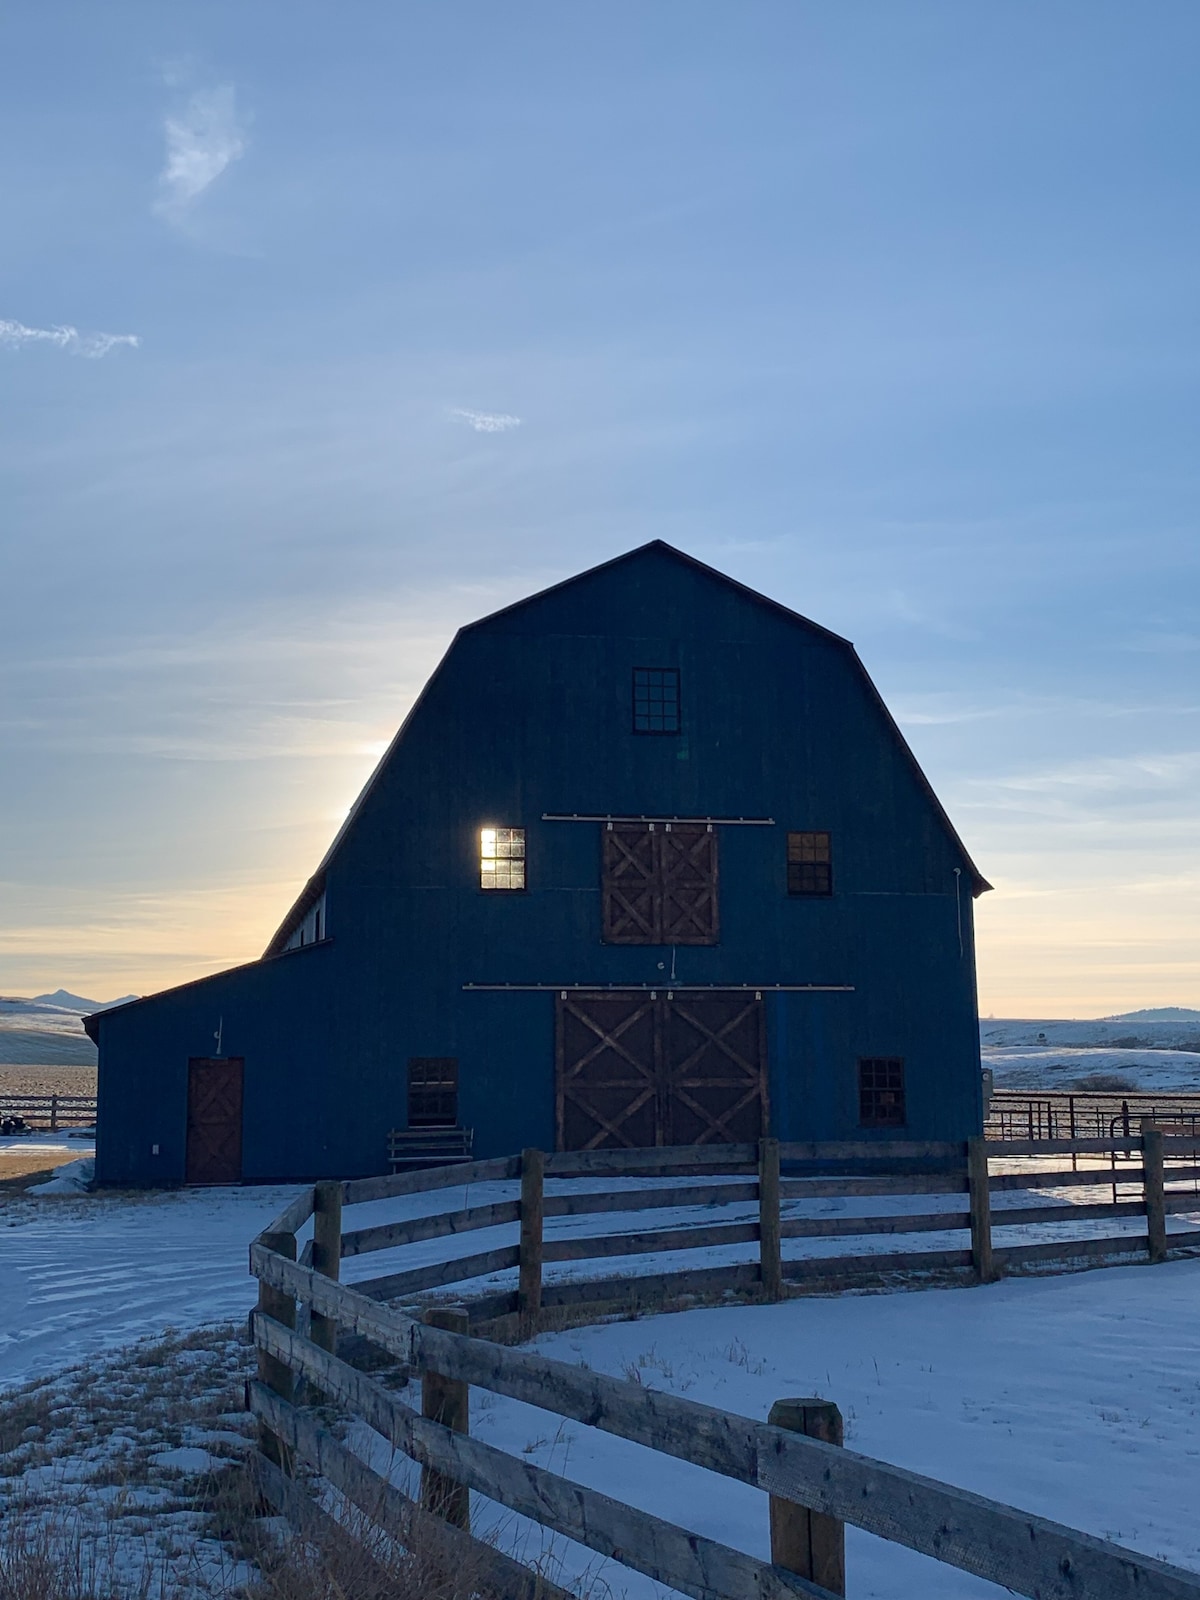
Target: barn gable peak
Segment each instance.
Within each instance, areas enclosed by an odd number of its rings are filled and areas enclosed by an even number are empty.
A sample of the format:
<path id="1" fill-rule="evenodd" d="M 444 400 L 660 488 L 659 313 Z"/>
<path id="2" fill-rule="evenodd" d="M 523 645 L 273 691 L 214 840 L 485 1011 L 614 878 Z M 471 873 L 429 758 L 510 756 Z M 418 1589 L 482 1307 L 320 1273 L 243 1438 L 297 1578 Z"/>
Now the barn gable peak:
<path id="1" fill-rule="evenodd" d="M 655 539 L 571 576 L 495 611 L 462 628 L 459 633 L 466 634 L 532 618 L 546 604 L 574 589 L 583 588 L 610 574 L 616 574 L 623 568 L 635 570 L 640 566 L 652 571 L 674 566 L 701 577 L 838 645 L 852 649 L 848 640 L 777 601 L 661 539 Z"/>

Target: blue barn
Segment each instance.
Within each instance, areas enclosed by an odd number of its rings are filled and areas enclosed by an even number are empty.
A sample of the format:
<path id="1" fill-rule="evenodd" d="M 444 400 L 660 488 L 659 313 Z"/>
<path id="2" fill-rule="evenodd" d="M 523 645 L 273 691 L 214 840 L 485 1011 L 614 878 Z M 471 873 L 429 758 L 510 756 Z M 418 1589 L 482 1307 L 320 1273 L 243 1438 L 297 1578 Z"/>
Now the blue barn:
<path id="1" fill-rule="evenodd" d="M 400 1157 L 432 1138 L 473 1146 L 477 1157 L 519 1150 L 781 1139 L 964 1138 L 981 1129 L 981 1105 L 972 900 L 987 888 L 849 642 L 657 540 L 461 629 L 261 960 L 87 1018 L 99 1051 L 98 1180 L 127 1185 L 354 1177 L 388 1170 L 390 1135 Z"/>

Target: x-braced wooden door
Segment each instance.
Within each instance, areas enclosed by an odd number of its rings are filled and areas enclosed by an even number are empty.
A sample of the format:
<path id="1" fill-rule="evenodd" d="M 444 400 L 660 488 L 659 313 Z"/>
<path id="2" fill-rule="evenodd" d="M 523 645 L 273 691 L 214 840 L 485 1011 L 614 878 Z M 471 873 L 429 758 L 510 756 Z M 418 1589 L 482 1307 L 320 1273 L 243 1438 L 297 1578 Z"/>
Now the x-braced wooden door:
<path id="1" fill-rule="evenodd" d="M 560 1149 L 633 1148 L 660 1145 L 755 1141 L 769 1125 L 763 1002 L 753 993 L 734 991 L 668 992 L 602 991 L 559 995 L 556 1024 L 557 1142 Z"/>
<path id="2" fill-rule="evenodd" d="M 242 1175 L 243 1058 L 190 1058 L 188 1070 L 188 1096 L 185 1175 L 187 1183 L 204 1184 L 240 1183 Z"/>
<path id="3" fill-rule="evenodd" d="M 602 833 L 602 939 L 607 944 L 710 945 L 719 942 L 719 921 L 717 836 L 711 825 L 680 823 L 609 823 Z"/>

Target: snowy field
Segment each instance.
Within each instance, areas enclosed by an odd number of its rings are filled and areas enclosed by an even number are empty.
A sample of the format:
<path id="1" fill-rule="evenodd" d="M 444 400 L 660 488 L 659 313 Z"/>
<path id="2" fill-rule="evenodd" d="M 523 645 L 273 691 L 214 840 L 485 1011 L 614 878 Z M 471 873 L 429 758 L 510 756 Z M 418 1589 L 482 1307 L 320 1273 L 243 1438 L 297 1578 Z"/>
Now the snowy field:
<path id="1" fill-rule="evenodd" d="M 1200 1571 L 1200 1523 L 1194 1514 L 1200 1471 L 1200 1366 L 1196 1328 L 1200 1299 L 1200 1262 L 1183 1262 L 958 1289 L 793 1300 L 778 1306 L 700 1310 L 542 1336 L 533 1349 L 761 1420 L 778 1398 L 816 1396 L 837 1402 L 846 1420 L 846 1447 L 967 1488 Z M 766 1498 L 760 1492 L 513 1401 L 476 1395 L 471 1428 L 482 1438 L 698 1532 L 765 1558 L 769 1554 Z M 848 1593 L 858 1600 L 958 1600 L 1003 1594 L 999 1588 L 851 1529 L 847 1536 Z M 636 1600 L 661 1594 L 659 1587 L 574 1550 L 566 1570 L 589 1571 Z"/>
<path id="2" fill-rule="evenodd" d="M 993 1071 L 996 1088 L 1018 1090 L 1077 1089 L 1096 1076 L 1122 1079 L 1126 1088 L 1152 1092 L 1185 1091 L 1200 1092 L 1200 1012 L 1183 1008 L 1162 1008 L 1104 1019 L 1088 1020 L 982 1020 L 980 1026 L 982 1064 Z"/>
<path id="3" fill-rule="evenodd" d="M 297 1188 L 195 1190 L 138 1195 L 6 1196 L 0 1199 L 0 1388 L 88 1359 L 169 1326 L 185 1329 L 204 1323 L 237 1321 L 245 1317 L 256 1298 L 247 1268 L 249 1240 L 297 1194 Z"/>
<path id="4" fill-rule="evenodd" d="M 0 1388 L 162 1330 L 244 1318 L 254 1303 L 254 1286 L 247 1272 L 248 1242 L 299 1193 L 298 1185 L 127 1193 L 6 1194 L 0 1202 Z M 996 1246 L 1145 1232 L 1141 1218 L 1023 1225 L 1022 1208 L 1063 1201 L 1095 1202 L 1096 1189 L 1009 1191 L 993 1197 L 993 1227 Z M 654 1210 L 547 1219 L 546 1239 L 692 1227 L 710 1222 L 753 1222 L 758 1214 L 754 1201 L 715 1208 L 656 1206 Z M 343 1262 L 343 1280 L 351 1283 L 516 1243 L 515 1224 L 355 1256 Z M 622 1273 L 631 1276 L 757 1260 L 756 1243 L 546 1265 L 547 1283 Z M 346 1231 L 389 1221 L 517 1199 L 518 1183 L 479 1183 L 345 1209 Z M 970 1241 L 960 1215 L 943 1230 L 918 1234 L 784 1240 L 784 1260 L 918 1250 L 967 1249 Z M 788 1199 L 781 1205 L 784 1218 L 964 1211 L 965 1195 L 918 1195 L 893 1197 Z M 604 1186 L 660 1190 L 669 1198 L 672 1179 L 612 1179 Z M 469 1292 L 515 1288 L 516 1270 L 473 1281 Z M 1170 1231 L 1200 1228 L 1200 1186 L 1193 1181 L 1197 1210 L 1168 1218 Z M 546 1193 L 595 1187 L 595 1180 L 550 1180 Z M 86 1154 L 72 1141 L 63 1158 Z M 1139 1185 L 1121 1191 L 1122 1197 L 1137 1198 Z M 311 1223 L 299 1237 L 301 1248 L 311 1232 Z"/>
<path id="5" fill-rule="evenodd" d="M 1107 1088 L 1153 1093 L 1200 1092 L 1200 1052 L 1161 1048 L 1123 1049 L 1108 1046 L 982 1045 L 981 1065 L 992 1070 L 996 1090 L 1064 1091 L 1099 1087 L 1093 1080 L 1103 1079 Z"/>
<path id="6" fill-rule="evenodd" d="M 843 1408 L 849 1446 L 1200 1570 L 1200 1530 L 1192 1513 L 1200 1456 L 1200 1259 L 974 1287 L 797 1299 L 778 1306 L 699 1310 L 547 1335 L 534 1342 L 544 1352 L 757 1418 L 778 1398 L 818 1394 Z M 165 1194 L 6 1195 L 0 1205 L 0 1388 L 80 1362 L 94 1363 L 142 1336 L 243 1318 L 255 1299 L 247 1264 L 247 1243 L 299 1190 L 280 1187 L 181 1191 Z M 760 1493 L 517 1403 L 476 1393 L 472 1427 L 483 1439 L 755 1555 L 767 1555 L 766 1500 Z M 857 1597 L 964 1597 L 1001 1591 L 852 1530 L 849 1536 L 850 1592 Z M 513 1229 L 481 1231 L 346 1261 L 348 1281 L 510 1241 Z M 345 1227 L 513 1197 L 515 1185 L 488 1184 L 346 1209 Z M 559 1545 L 563 1576 L 586 1576 L 596 1595 L 645 1600 L 664 1591 L 573 1547 Z M 548 1276 L 627 1268 L 653 1271 L 754 1256 L 753 1246 L 550 1267 Z M 663 1207 L 651 1212 L 551 1220 L 546 1231 L 602 1232 L 696 1223 L 698 1213 Z M 915 1196 L 864 1201 L 829 1198 L 786 1202 L 792 1214 L 962 1205 L 962 1197 Z M 480 1504 L 479 1526 L 497 1518 L 505 1544 L 536 1553 L 544 1536 Z M 897 1248 L 895 1239 L 788 1241 L 788 1253 Z M 965 1244 L 962 1233 L 922 1235 L 923 1248 Z M 996 1240 L 1048 1236 L 1013 1223 Z M 1050 1193 L 996 1197 L 1044 1204 Z M 1172 1218 L 1172 1225 L 1200 1224 L 1200 1196 L 1195 1217 Z M 669 1180 L 635 1180 L 638 1186 L 670 1188 Z"/>

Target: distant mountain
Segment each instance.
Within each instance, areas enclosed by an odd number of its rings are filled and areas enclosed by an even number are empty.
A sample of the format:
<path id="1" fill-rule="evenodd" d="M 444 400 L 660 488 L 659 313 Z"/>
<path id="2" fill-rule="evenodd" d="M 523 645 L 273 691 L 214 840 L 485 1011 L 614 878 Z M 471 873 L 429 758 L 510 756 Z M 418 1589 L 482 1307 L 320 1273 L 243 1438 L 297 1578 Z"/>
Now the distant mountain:
<path id="1" fill-rule="evenodd" d="M 1185 1021 L 1200 1024 L 1200 1010 L 1183 1007 L 1159 1007 L 1139 1010 L 1117 1015 L 1103 1020 L 1115 1022 L 1168 1021 Z"/>
<path id="2" fill-rule="evenodd" d="M 51 1006 L 86 1014 L 113 1008 L 138 998 L 134 995 L 127 995 L 108 1002 L 98 1002 L 78 996 L 61 988 L 53 993 L 34 996 L 35 1003 Z"/>

